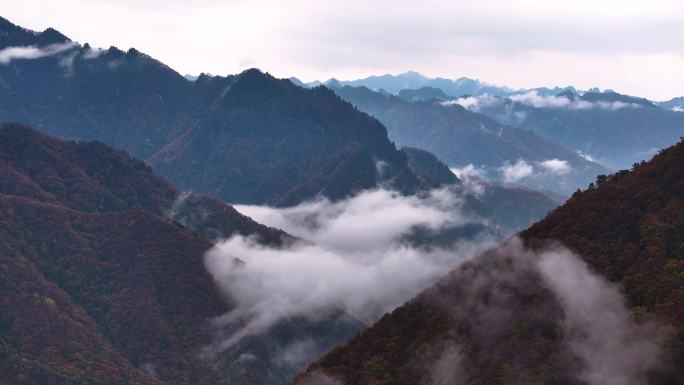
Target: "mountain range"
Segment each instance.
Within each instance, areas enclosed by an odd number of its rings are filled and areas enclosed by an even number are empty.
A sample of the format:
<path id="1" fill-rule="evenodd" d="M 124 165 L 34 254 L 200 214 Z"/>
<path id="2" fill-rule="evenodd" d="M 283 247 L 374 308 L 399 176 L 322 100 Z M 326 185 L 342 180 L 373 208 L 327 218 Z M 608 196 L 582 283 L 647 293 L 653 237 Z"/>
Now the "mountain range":
<path id="1" fill-rule="evenodd" d="M 0 18 L 0 353 L 0 385 L 39 384 L 163 384 L 358 385 L 563 384 L 567 385 L 684 384 L 684 142 L 675 143 L 684 130 L 681 98 L 662 103 L 609 91 L 547 88 L 513 90 L 470 79 L 431 79 L 415 72 L 356 80 L 304 83 L 295 78 L 278 79 L 255 68 L 230 76 L 184 76 L 138 50 L 102 49 L 76 43 L 53 28 L 37 33 Z"/>
<path id="2" fill-rule="evenodd" d="M 597 87 L 582 92 L 571 86 L 563 87 L 543 87 L 524 89 L 515 89 L 493 86 L 478 80 L 463 78 L 453 80 L 442 78 L 430 78 L 412 71 L 396 75 L 383 75 L 348 81 L 333 79 L 323 82 L 303 83 L 292 77 L 298 85 L 306 87 L 323 84 L 337 90 L 346 87 L 365 87 L 389 98 L 397 96 L 409 102 L 456 103 L 474 112 L 481 113 L 504 125 L 532 131 L 549 141 L 578 152 L 586 158 L 613 170 L 628 168 L 634 163 L 650 157 L 657 151 L 674 143 L 684 132 L 684 115 L 677 113 L 684 111 L 684 101 L 681 96 L 667 101 L 657 102 L 608 90 L 601 91 Z M 377 116 L 387 126 L 392 138 L 392 128 L 381 117 Z M 358 101 L 358 107 L 365 111 L 364 105 Z M 369 110 L 377 113 L 377 108 Z"/>
<path id="3" fill-rule="evenodd" d="M 416 90 L 423 88 L 430 88 L 438 90 L 450 98 L 457 98 L 466 95 L 482 96 L 480 95 L 507 96 L 526 93 L 530 91 L 534 91 L 542 95 L 555 95 L 567 90 L 574 90 L 573 86 L 561 87 L 542 87 L 527 89 L 515 89 L 504 86 L 498 86 L 476 79 L 462 77 L 451 79 L 441 77 L 431 78 L 414 71 L 409 71 L 395 75 L 388 74 L 382 75 L 376 75 L 354 80 L 339 80 L 334 78 L 324 81 L 303 82 L 294 76 L 289 79 L 294 83 L 304 87 L 313 87 L 324 85 L 339 88 L 344 86 L 359 87 L 366 87 L 372 90 L 397 95 L 404 91 Z"/>
<path id="4" fill-rule="evenodd" d="M 124 52 L 114 47 L 103 50 L 75 43 L 53 29 L 38 33 L 18 27 L 3 19 L 1 25 L 4 37 L 0 52 L 9 52 L 17 44 L 34 44 L 32 57 L 7 57 L 7 62 L 0 65 L 0 120 L 18 121 L 60 138 L 78 140 L 97 140 L 127 152 L 145 162 L 180 189 L 209 195 L 231 203 L 289 206 L 321 196 L 333 199 L 341 199 L 361 190 L 384 186 L 409 194 L 445 185 L 443 175 L 434 180 L 421 169 L 409 164 L 409 158 L 388 138 L 386 128 L 377 120 L 358 110 L 325 87 L 304 89 L 255 69 L 227 77 L 202 75 L 191 81 L 161 63 L 134 49 Z M 529 193 L 531 207 L 553 207 L 554 202 L 536 193 Z M 544 213 L 535 209 L 522 215 L 533 220 Z M 456 177 L 447 177 L 450 183 L 460 183 Z M 522 213 L 527 208 L 518 205 Z"/>

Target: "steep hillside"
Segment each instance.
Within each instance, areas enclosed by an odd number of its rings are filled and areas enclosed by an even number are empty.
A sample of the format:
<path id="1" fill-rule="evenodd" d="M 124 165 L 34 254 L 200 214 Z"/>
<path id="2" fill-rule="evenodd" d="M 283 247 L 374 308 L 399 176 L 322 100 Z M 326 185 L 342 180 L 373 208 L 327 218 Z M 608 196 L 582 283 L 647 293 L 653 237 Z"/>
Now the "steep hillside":
<path id="1" fill-rule="evenodd" d="M 296 383 L 308 384 L 335 379 L 347 384 L 550 384 L 623 384 L 627 383 L 678 384 L 684 382 L 684 267 L 681 260 L 684 244 L 684 167 L 684 143 L 679 143 L 632 170 L 598 178 L 598 185 L 577 193 L 565 204 L 520 235 L 533 252 L 514 241 L 495 249 L 456 269 L 434 286 L 390 314 L 349 342 L 334 349 L 297 379 Z M 553 245 L 558 241 L 584 259 L 582 263 L 569 252 Z M 618 290 L 626 297 L 628 307 L 624 308 Z"/>
<path id="2" fill-rule="evenodd" d="M 38 132 L 25 126 L 14 124 L 0 124 L 0 194 L 23 197 L 65 207 L 85 213 L 107 213 L 131 210 L 144 210 L 159 216 L 171 217 L 210 239 L 227 237 L 233 234 L 258 234 L 263 241 L 269 243 L 279 243 L 290 238 L 281 231 L 265 227 L 240 214 L 232 207 L 212 198 L 190 194 L 181 194 L 170 183 L 154 174 L 150 167 L 122 152 L 114 150 L 99 142 L 65 142 Z"/>
<path id="3" fill-rule="evenodd" d="M 66 208 L 28 199 L 3 195 L 0 205 L 2 211 L 1 240 L 3 273 L 2 296 L 2 331 L 3 377 L 17 381 L 25 377 L 29 383 L 70 383 L 76 379 L 90 383 L 155 383 L 154 376 L 180 383 L 196 383 L 203 378 L 219 379 L 194 357 L 203 346 L 211 342 L 212 331 L 206 321 L 228 310 L 227 306 L 216 292 L 210 277 L 204 270 L 201 262 L 202 252 L 212 245 L 191 232 L 164 219 L 145 212 L 129 212 L 110 214 L 84 214 Z"/>
<path id="4" fill-rule="evenodd" d="M 399 190 L 412 191 L 420 185 L 408 167 L 406 159 L 387 138 L 386 130 L 380 123 L 355 109 L 326 88 L 303 89 L 286 80 L 279 80 L 255 70 L 249 70 L 233 77 L 201 77 L 194 84 L 204 107 L 185 132 L 150 158 L 150 164 L 184 188 L 204 191 L 232 202 L 294 204 L 321 193 L 332 199 L 339 199 L 354 191 L 373 187 L 382 181 L 390 181 Z"/>
<path id="5" fill-rule="evenodd" d="M 124 52 L 114 47 L 104 50 L 74 43 L 62 36 L 62 44 L 56 46 L 44 38 L 57 32 L 34 33 L 20 28 L 3 19 L 0 28 L 4 49 L 34 45 L 35 54 L 30 56 L 12 55 L 0 67 L 0 121 L 16 121 L 30 125 L 60 138 L 101 141 L 147 161 L 159 172 L 180 188 L 214 196 L 229 202 L 284 205 L 294 204 L 321 194 L 337 199 L 381 183 L 392 183 L 399 190 L 410 192 L 423 187 L 408 168 L 406 159 L 389 140 L 385 129 L 378 121 L 358 111 L 325 88 L 303 89 L 286 80 L 278 80 L 257 70 L 249 70 L 239 75 L 224 77 L 201 76 L 192 82 L 163 64 L 133 49 Z"/>
<path id="6" fill-rule="evenodd" d="M 444 105 L 434 100 L 428 101 L 409 102 L 398 97 L 385 95 L 363 87 L 344 87 L 334 89 L 341 97 L 378 119 L 388 128 L 389 135 L 398 145 L 416 147 L 432 152 L 451 167 L 462 167 L 473 165 L 483 170 L 490 179 L 517 183 L 531 188 L 551 190 L 568 195 L 579 186 L 585 186 L 599 174 L 606 173 L 606 168 L 582 158 L 572 151 L 552 141 L 543 138 L 531 131 L 505 126 L 480 114 L 471 112 L 458 105 Z M 554 168 L 552 164 L 561 164 L 563 168 Z"/>
<path id="7" fill-rule="evenodd" d="M 438 185 L 443 185 L 456 184 L 460 183 L 459 179 L 453 174 L 447 166 L 443 163 L 433 154 L 427 151 L 416 148 L 406 147 L 401 150 L 408 158 L 410 166 L 418 177 L 424 179 L 428 183 L 435 183 Z"/>

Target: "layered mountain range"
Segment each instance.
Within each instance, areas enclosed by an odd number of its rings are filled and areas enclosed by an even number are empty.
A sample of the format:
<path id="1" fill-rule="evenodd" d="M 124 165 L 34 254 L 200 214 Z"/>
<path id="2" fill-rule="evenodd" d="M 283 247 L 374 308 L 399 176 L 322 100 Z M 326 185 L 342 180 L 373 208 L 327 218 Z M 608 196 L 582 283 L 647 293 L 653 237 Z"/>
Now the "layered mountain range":
<path id="1" fill-rule="evenodd" d="M 18 27 L 3 19 L 0 25 L 4 36 L 0 50 L 4 58 L 0 66 L 0 119 L 23 122 L 59 138 L 101 141 L 143 160 L 180 189 L 206 194 L 233 203 L 288 206 L 321 196 L 336 200 L 360 191 L 380 186 L 409 193 L 461 182 L 452 176 L 422 174 L 428 170 L 410 164 L 410 159 L 389 140 L 385 127 L 377 120 L 358 110 L 327 88 L 304 89 L 254 69 L 228 77 L 202 75 L 191 81 L 159 62 L 133 49 L 125 52 L 113 47 L 105 50 L 75 43 L 53 29 L 39 33 Z M 554 201 L 531 192 L 528 197 L 533 207 L 553 208 Z M 532 220 L 544 213 L 534 209 L 523 215 Z"/>
<path id="2" fill-rule="evenodd" d="M 321 85 L 331 86 L 337 88 L 345 86 L 358 87 L 366 87 L 376 91 L 396 95 L 414 90 L 423 89 L 437 90 L 448 98 L 457 98 L 466 95 L 481 96 L 479 95 L 509 96 L 534 91 L 542 95 L 554 95 L 569 90 L 575 90 L 573 86 L 561 87 L 541 87 L 526 89 L 516 89 L 492 84 L 476 79 L 465 77 L 450 79 L 441 77 L 431 78 L 414 71 L 408 71 L 396 75 L 388 74 L 371 76 L 353 80 L 341 80 L 333 78 L 326 81 L 303 82 L 295 77 L 290 78 L 296 85 L 307 87 L 315 87 Z"/>
<path id="3" fill-rule="evenodd" d="M 53 29 L 35 33 L 0 18 L 0 121 L 0 137 L 0 384 L 290 384 L 306 385 L 425 384 L 675 384 L 684 383 L 684 285 L 681 259 L 684 241 L 684 143 L 662 151 L 650 162 L 639 161 L 682 135 L 680 100 L 658 103 L 612 92 L 579 92 L 570 87 L 514 90 L 469 79 L 430 79 L 414 72 L 349 81 L 304 84 L 296 79 L 278 79 L 255 68 L 231 76 L 184 76 L 138 50 L 101 49 L 79 44 Z M 379 317 L 456 266 L 455 270 L 368 328 Z M 302 238 L 256 222 L 225 202 L 244 204 L 236 207 Z M 531 225 L 518 236 L 480 255 L 481 250 Z M 632 165 L 632 169 L 609 173 L 609 169 Z M 569 195 L 569 202 L 550 211 Z"/>
<path id="4" fill-rule="evenodd" d="M 596 88 L 585 91 L 580 91 L 571 86 L 565 87 L 514 89 L 494 86 L 473 79 L 461 78 L 455 80 L 427 77 L 415 72 L 408 72 L 403 74 L 376 76 L 348 81 L 332 79 L 325 82 L 297 83 L 309 87 L 319 84 L 324 84 L 334 89 L 365 87 L 391 100 L 395 95 L 409 102 L 426 102 L 462 105 L 471 111 L 483 114 L 501 124 L 532 131 L 545 140 L 579 153 L 587 159 L 613 170 L 628 168 L 634 163 L 649 158 L 658 150 L 669 146 L 684 134 L 684 103 L 680 97 L 667 101 L 657 102 L 608 90 L 602 91 Z M 348 90 L 343 97 L 380 120 L 387 126 L 393 141 L 393 129 L 385 116 L 400 113 L 386 106 L 378 110 L 377 102 L 370 106 L 368 97 L 360 99 L 360 95 L 354 95 Z M 433 126 L 438 125 L 427 118 L 427 124 Z M 433 151 L 433 149 L 414 144 L 409 144 Z"/>

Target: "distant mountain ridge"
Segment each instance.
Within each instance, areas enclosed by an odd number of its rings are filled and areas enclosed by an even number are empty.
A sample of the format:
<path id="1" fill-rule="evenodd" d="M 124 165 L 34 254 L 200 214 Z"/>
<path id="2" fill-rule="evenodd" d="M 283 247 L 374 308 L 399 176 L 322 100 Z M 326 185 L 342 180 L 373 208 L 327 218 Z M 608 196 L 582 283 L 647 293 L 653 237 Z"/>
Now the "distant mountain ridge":
<path id="1" fill-rule="evenodd" d="M 599 174 L 605 174 L 608 170 L 602 166 L 582 158 L 576 153 L 530 131 L 504 125 L 483 115 L 469 111 L 458 104 L 431 99 L 415 101 L 373 91 L 365 87 L 346 87 L 332 88 L 337 94 L 363 111 L 377 118 L 388 128 L 389 136 L 399 145 L 419 148 L 432 152 L 450 167 L 461 168 L 469 165 L 483 169 L 484 177 L 494 180 L 506 180 L 506 170 L 510 169 L 508 178 L 521 185 L 536 189 L 545 189 L 568 195 L 581 186 L 585 186 Z M 553 169 L 556 163 L 565 169 Z M 520 174 L 513 174 L 516 169 L 520 169 Z"/>
<path id="2" fill-rule="evenodd" d="M 653 155 L 656 151 L 672 144 L 684 133 L 684 115 L 676 114 L 684 111 L 684 98 L 680 97 L 668 101 L 656 102 L 644 98 L 596 88 L 579 90 L 571 86 L 564 87 L 517 89 L 493 86 L 479 80 L 464 78 L 453 80 L 441 78 L 433 79 L 412 71 L 396 75 L 373 76 L 361 79 L 345 81 L 332 78 L 325 82 L 303 83 L 293 77 L 296 84 L 306 87 L 323 84 L 332 88 L 355 87 L 365 87 L 382 94 L 399 96 L 409 102 L 448 101 L 460 104 L 473 111 L 484 114 L 504 124 L 533 131 L 546 139 L 561 144 L 613 169 L 624 168 Z"/>
<path id="3" fill-rule="evenodd" d="M 626 168 L 651 156 L 657 151 L 673 144 L 684 134 L 684 114 L 674 111 L 675 107 L 667 108 L 643 98 L 625 95 L 610 91 L 599 92 L 595 91 L 581 92 L 566 91 L 554 96 L 544 96 L 534 93 L 530 93 L 505 97 L 485 96 L 461 98 L 454 101 L 473 111 L 479 112 L 505 124 L 532 131 L 547 139 L 556 141 L 614 169 Z"/>
<path id="4" fill-rule="evenodd" d="M 395 75 L 388 74 L 382 75 L 376 75 L 354 80 L 341 80 L 333 78 L 326 81 L 314 81 L 306 83 L 295 77 L 288 78 L 295 84 L 304 87 L 315 87 L 321 85 L 336 87 L 350 86 L 355 87 L 366 87 L 372 90 L 397 95 L 403 90 L 417 90 L 423 88 L 429 88 L 438 89 L 450 98 L 456 98 L 468 95 L 479 96 L 483 95 L 506 96 L 521 94 L 533 91 L 545 96 L 555 95 L 568 90 L 575 91 L 574 87 L 570 86 L 562 87 L 541 87 L 525 89 L 515 89 L 504 86 L 493 85 L 478 79 L 463 77 L 451 79 L 441 77 L 431 78 L 414 71 L 408 71 Z"/>
<path id="5" fill-rule="evenodd" d="M 667 101 L 656 103 L 659 107 L 663 108 L 677 112 L 684 112 L 684 97 L 677 97 Z"/>
<path id="6" fill-rule="evenodd" d="M 492 85 L 482 82 L 479 80 L 462 77 L 455 80 L 443 78 L 429 78 L 415 71 L 410 71 L 396 75 L 392 75 L 388 74 L 379 76 L 371 76 L 366 78 L 346 81 L 335 79 L 330 79 L 324 82 L 317 81 L 304 83 L 295 78 L 291 78 L 296 83 L 310 87 L 321 85 L 336 87 L 350 86 L 355 87 L 364 86 L 377 91 L 383 90 L 389 93 L 396 95 L 402 90 L 407 89 L 418 89 L 424 87 L 436 88 L 448 95 L 452 97 L 458 97 L 465 94 L 476 95 L 486 94 L 501 95 L 507 95 L 516 93 L 516 90 Z"/>

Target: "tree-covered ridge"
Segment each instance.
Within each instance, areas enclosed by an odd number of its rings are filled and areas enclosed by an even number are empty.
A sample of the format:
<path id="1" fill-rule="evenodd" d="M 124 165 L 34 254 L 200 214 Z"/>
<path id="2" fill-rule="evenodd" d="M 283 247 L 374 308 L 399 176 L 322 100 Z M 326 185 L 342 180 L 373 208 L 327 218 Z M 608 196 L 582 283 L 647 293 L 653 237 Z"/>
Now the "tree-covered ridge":
<path id="1" fill-rule="evenodd" d="M 374 187 L 382 181 L 391 181 L 396 188 L 407 192 L 414 191 L 422 185 L 409 168 L 406 157 L 387 139 L 386 129 L 376 120 L 357 110 L 324 87 L 308 90 L 296 86 L 287 80 L 274 78 L 257 70 L 248 70 L 232 78 L 202 77 L 195 82 L 195 87 L 202 91 L 206 106 L 200 109 L 202 116 L 175 140 L 150 158 L 151 164 L 163 174 L 178 182 L 180 186 L 208 192 L 232 202 L 275 203 L 281 205 L 294 204 L 320 194 L 336 200 L 345 197 L 351 193 Z M 381 170 L 377 167 L 379 162 L 384 165 Z"/>
<path id="2" fill-rule="evenodd" d="M 530 268 L 529 261 L 506 247 L 499 247 L 456 269 L 437 284 L 390 314 L 346 344 L 338 346 L 309 368 L 296 382 L 303 384 L 322 373 L 348 384 L 417 384 L 436 375 L 431 350 L 449 343 L 458 346 L 458 353 L 449 365 L 460 362 L 462 370 L 458 378 L 464 378 L 468 384 L 587 384 L 588 379 L 578 376 L 582 366 L 595 363 L 579 360 L 565 341 L 573 338 L 563 326 L 568 315 L 540 281 L 538 271 Z M 653 361 L 644 380 L 651 384 L 678 384 L 684 382 L 684 264 L 684 142 L 661 152 L 650 161 L 635 164 L 633 169 L 598 178 L 587 190 L 578 192 L 567 202 L 520 235 L 531 250 L 544 250 L 550 243 L 559 242 L 579 254 L 592 270 L 615 285 L 626 298 L 631 322 L 659 335 L 660 353 L 648 353 Z M 626 337 L 638 345 L 640 336 L 633 331 Z M 586 317 L 601 316 L 604 309 L 596 309 Z M 585 332 L 591 334 L 597 325 L 589 324 Z M 652 325 L 657 325 L 656 332 L 651 331 Z"/>
<path id="3" fill-rule="evenodd" d="M 235 233 L 244 235 L 258 234 L 262 240 L 271 243 L 278 243 L 290 237 L 281 231 L 265 227 L 238 213 L 233 207 L 212 198 L 193 194 L 181 193 L 166 180 L 156 175 L 149 166 L 121 151 L 114 150 L 99 142 L 85 142 L 63 141 L 18 124 L 5 123 L 0 125 L 0 194 L 24 197 L 66 207 L 85 213 L 105 213 L 138 210 L 148 211 L 160 216 L 170 217 L 211 239 L 225 238 Z"/>
<path id="4" fill-rule="evenodd" d="M 316 383 L 312 378 L 321 373 L 344 384 L 375 385 L 446 384 L 583 384 L 572 377 L 579 365 L 562 345 L 563 335 L 561 330 L 562 310 L 553 295 L 544 286 L 530 259 L 519 260 L 505 248 L 488 252 L 472 262 L 465 263 L 411 301 L 387 315 L 346 344 L 339 345 L 295 379 L 295 384 L 307 385 Z M 441 360 L 444 367 L 438 368 Z"/>
<path id="5" fill-rule="evenodd" d="M 599 176 L 596 183 L 586 190 L 575 194 L 568 203 L 551 212 L 546 218 L 522 233 L 523 237 L 533 244 L 543 240 L 551 239 L 560 241 L 583 255 L 592 267 L 619 285 L 629 300 L 636 314 L 642 317 L 653 314 L 662 322 L 672 325 L 666 343 L 669 354 L 665 356 L 669 363 L 679 370 L 676 378 L 678 382 L 684 381 L 684 281 L 684 141 L 661 152 L 650 161 L 635 164 L 631 170 L 624 170 L 609 176 Z"/>

